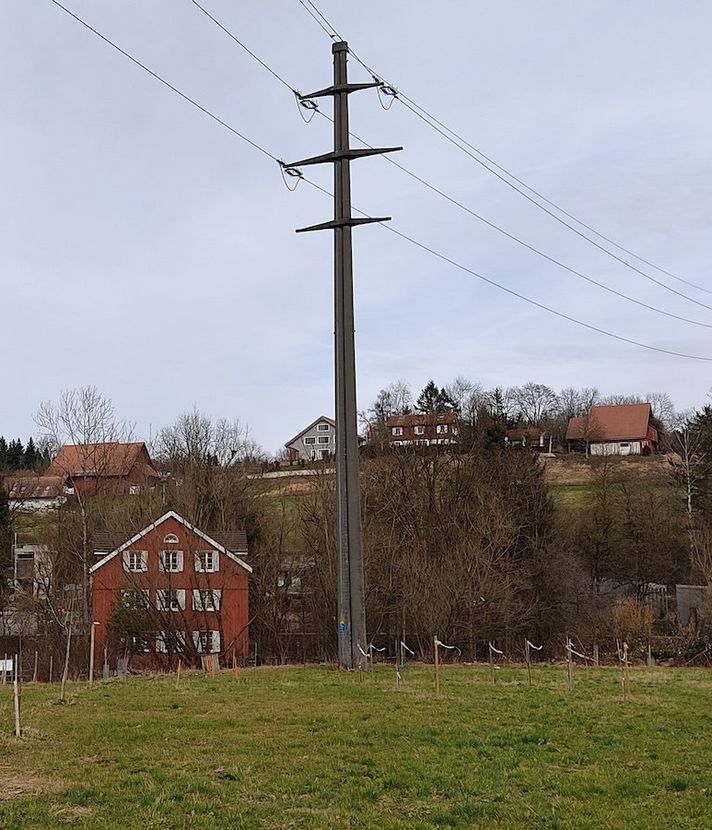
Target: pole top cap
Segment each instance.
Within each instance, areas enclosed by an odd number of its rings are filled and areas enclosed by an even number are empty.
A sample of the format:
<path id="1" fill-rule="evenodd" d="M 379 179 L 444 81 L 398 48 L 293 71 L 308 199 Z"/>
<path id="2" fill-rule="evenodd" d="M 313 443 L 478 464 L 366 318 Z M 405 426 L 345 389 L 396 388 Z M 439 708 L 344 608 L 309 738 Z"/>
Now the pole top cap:
<path id="1" fill-rule="evenodd" d="M 335 53 L 344 51 L 348 52 L 348 45 L 346 41 L 335 41 L 332 46 L 332 53 Z"/>

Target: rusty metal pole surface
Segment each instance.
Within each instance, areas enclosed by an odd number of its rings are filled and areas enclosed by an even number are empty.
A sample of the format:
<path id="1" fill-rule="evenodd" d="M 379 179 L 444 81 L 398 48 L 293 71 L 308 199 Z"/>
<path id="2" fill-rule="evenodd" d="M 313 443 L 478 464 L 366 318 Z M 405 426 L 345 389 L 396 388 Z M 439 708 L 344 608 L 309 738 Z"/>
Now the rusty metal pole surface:
<path id="1" fill-rule="evenodd" d="M 364 581 L 362 552 L 356 390 L 355 335 L 352 252 L 352 227 L 345 223 L 334 230 L 335 255 L 334 292 L 335 314 L 335 386 L 337 510 L 338 630 L 339 662 L 345 668 L 361 667 L 362 658 L 357 645 L 367 642 L 364 595 Z M 334 202 L 336 223 L 351 218 L 350 159 L 337 157 L 334 166 Z M 334 93 L 334 150 L 338 155 L 349 150 L 348 91 Z M 334 87 L 338 89 L 348 84 L 347 71 L 348 45 L 344 42 L 336 42 L 332 48 L 334 63 Z"/>

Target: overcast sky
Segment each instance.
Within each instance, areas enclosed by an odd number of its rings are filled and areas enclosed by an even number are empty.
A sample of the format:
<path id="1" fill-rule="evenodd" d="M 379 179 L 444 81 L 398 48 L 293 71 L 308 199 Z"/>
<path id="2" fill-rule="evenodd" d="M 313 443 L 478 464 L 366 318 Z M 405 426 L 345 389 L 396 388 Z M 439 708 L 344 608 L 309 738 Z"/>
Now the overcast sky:
<path id="1" fill-rule="evenodd" d="M 28 437 L 38 404 L 68 388 L 95 383 L 143 438 L 194 406 L 214 416 L 239 417 L 267 450 L 275 450 L 317 415 L 332 414 L 332 241 L 328 233 L 296 235 L 293 229 L 330 218 L 330 200 L 304 184 L 289 194 L 274 164 L 149 77 L 46 0 L 3 4 L 0 12 L 2 333 L 5 346 L 0 434 Z M 571 212 L 643 256 L 711 290 L 712 234 L 712 49 L 712 3 L 629 0 L 510 2 L 318 1 L 318 5 L 363 60 L 487 154 Z M 441 385 L 461 374 L 491 386 L 535 381 L 553 386 L 596 385 L 605 393 L 668 390 L 681 408 L 702 403 L 712 382 L 712 364 L 669 357 L 607 339 L 508 296 L 374 226 L 354 232 L 359 402 L 365 408 L 379 388 L 400 377 L 418 389 L 432 377 Z M 303 124 L 292 96 L 187 0 L 65 0 L 68 7 L 280 159 L 297 159 L 331 149 L 331 127 L 324 118 Z M 377 158 L 353 163 L 353 203 L 473 269 L 576 318 L 654 346 L 712 357 L 711 329 L 681 323 L 618 299 L 526 252 Z M 405 145 L 397 160 L 488 218 L 601 282 L 665 310 L 711 324 L 712 311 L 669 293 L 599 252 L 522 199 L 396 103 L 387 113 L 373 91 L 352 96 L 352 130 L 376 146 Z M 296 0 L 200 0 L 292 85 L 306 92 L 331 82 L 331 43 Z M 712 307 L 712 296 L 642 266 L 655 277 Z M 309 168 L 310 177 L 330 188 L 330 169 Z M 355 61 L 350 62 L 351 81 L 371 80 Z"/>

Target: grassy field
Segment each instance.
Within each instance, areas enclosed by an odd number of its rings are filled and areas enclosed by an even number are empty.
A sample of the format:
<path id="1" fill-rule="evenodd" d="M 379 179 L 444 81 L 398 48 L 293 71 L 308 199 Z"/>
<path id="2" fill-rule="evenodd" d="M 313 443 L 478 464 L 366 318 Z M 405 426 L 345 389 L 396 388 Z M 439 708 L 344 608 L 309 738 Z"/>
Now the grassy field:
<path id="1" fill-rule="evenodd" d="M 445 667 L 442 700 L 434 700 L 431 668 L 407 667 L 405 688 L 394 689 L 393 669 L 381 665 L 373 681 L 324 667 L 245 670 L 236 681 L 227 673 L 210 680 L 201 674 L 185 675 L 178 686 L 169 676 L 69 686 L 69 703 L 60 706 L 57 687 L 25 685 L 23 692 L 24 736 L 13 738 L 10 687 L 0 687 L 0 827 L 4 830 L 37 830 L 62 827 L 222 830 L 240 828 L 511 828 L 584 830 L 588 828 L 712 828 L 712 673 L 704 670 L 634 669 L 631 702 L 622 702 L 618 671 L 611 669 L 578 669 L 576 691 L 567 693 L 563 667 L 536 668 L 531 689 L 521 668 L 503 668 L 494 687 L 485 667 Z"/>

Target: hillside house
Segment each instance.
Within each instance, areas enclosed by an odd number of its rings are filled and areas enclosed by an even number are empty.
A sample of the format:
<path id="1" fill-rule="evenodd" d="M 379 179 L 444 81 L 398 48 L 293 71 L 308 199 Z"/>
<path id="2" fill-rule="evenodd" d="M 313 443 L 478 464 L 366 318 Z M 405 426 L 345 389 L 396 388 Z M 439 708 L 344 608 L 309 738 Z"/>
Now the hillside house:
<path id="1" fill-rule="evenodd" d="M 459 432 L 457 414 L 451 411 L 392 416 L 386 420 L 386 441 L 393 446 L 405 446 L 414 445 L 418 446 L 451 445 L 457 443 Z"/>
<path id="2" fill-rule="evenodd" d="M 185 663 L 196 664 L 202 655 L 211 654 L 242 658 L 247 657 L 249 644 L 249 613 L 248 578 L 253 568 L 245 561 L 248 551 L 246 533 L 215 534 L 201 531 L 172 510 L 150 524 L 115 546 L 109 535 L 95 543 L 95 564 L 91 567 L 93 620 L 96 627 L 96 656 L 106 653 L 113 660 L 133 654 L 134 663 L 148 665 L 181 657 Z"/>
<path id="3" fill-rule="evenodd" d="M 334 456 L 336 449 L 336 422 L 331 418 L 322 415 L 314 421 L 285 444 L 288 451 L 289 461 L 293 463 L 301 461 L 324 460 Z"/>
<path id="4" fill-rule="evenodd" d="M 592 406 L 587 416 L 570 418 L 567 430 L 566 439 L 569 451 L 585 452 L 595 456 L 610 455 L 652 455 L 658 450 L 660 439 L 658 430 L 653 422 L 651 405 L 647 403 L 639 404 Z"/>
<path id="5" fill-rule="evenodd" d="M 143 442 L 124 443 L 118 442 L 63 445 L 45 473 L 48 477 L 61 477 L 65 492 L 81 496 L 138 494 L 142 489 L 153 487 L 161 479 Z"/>
<path id="6" fill-rule="evenodd" d="M 16 473 L 4 477 L 2 484 L 8 494 L 10 507 L 20 512 L 27 513 L 43 513 L 58 507 L 67 500 L 67 490 L 63 476 L 50 475 L 22 474 Z"/>

